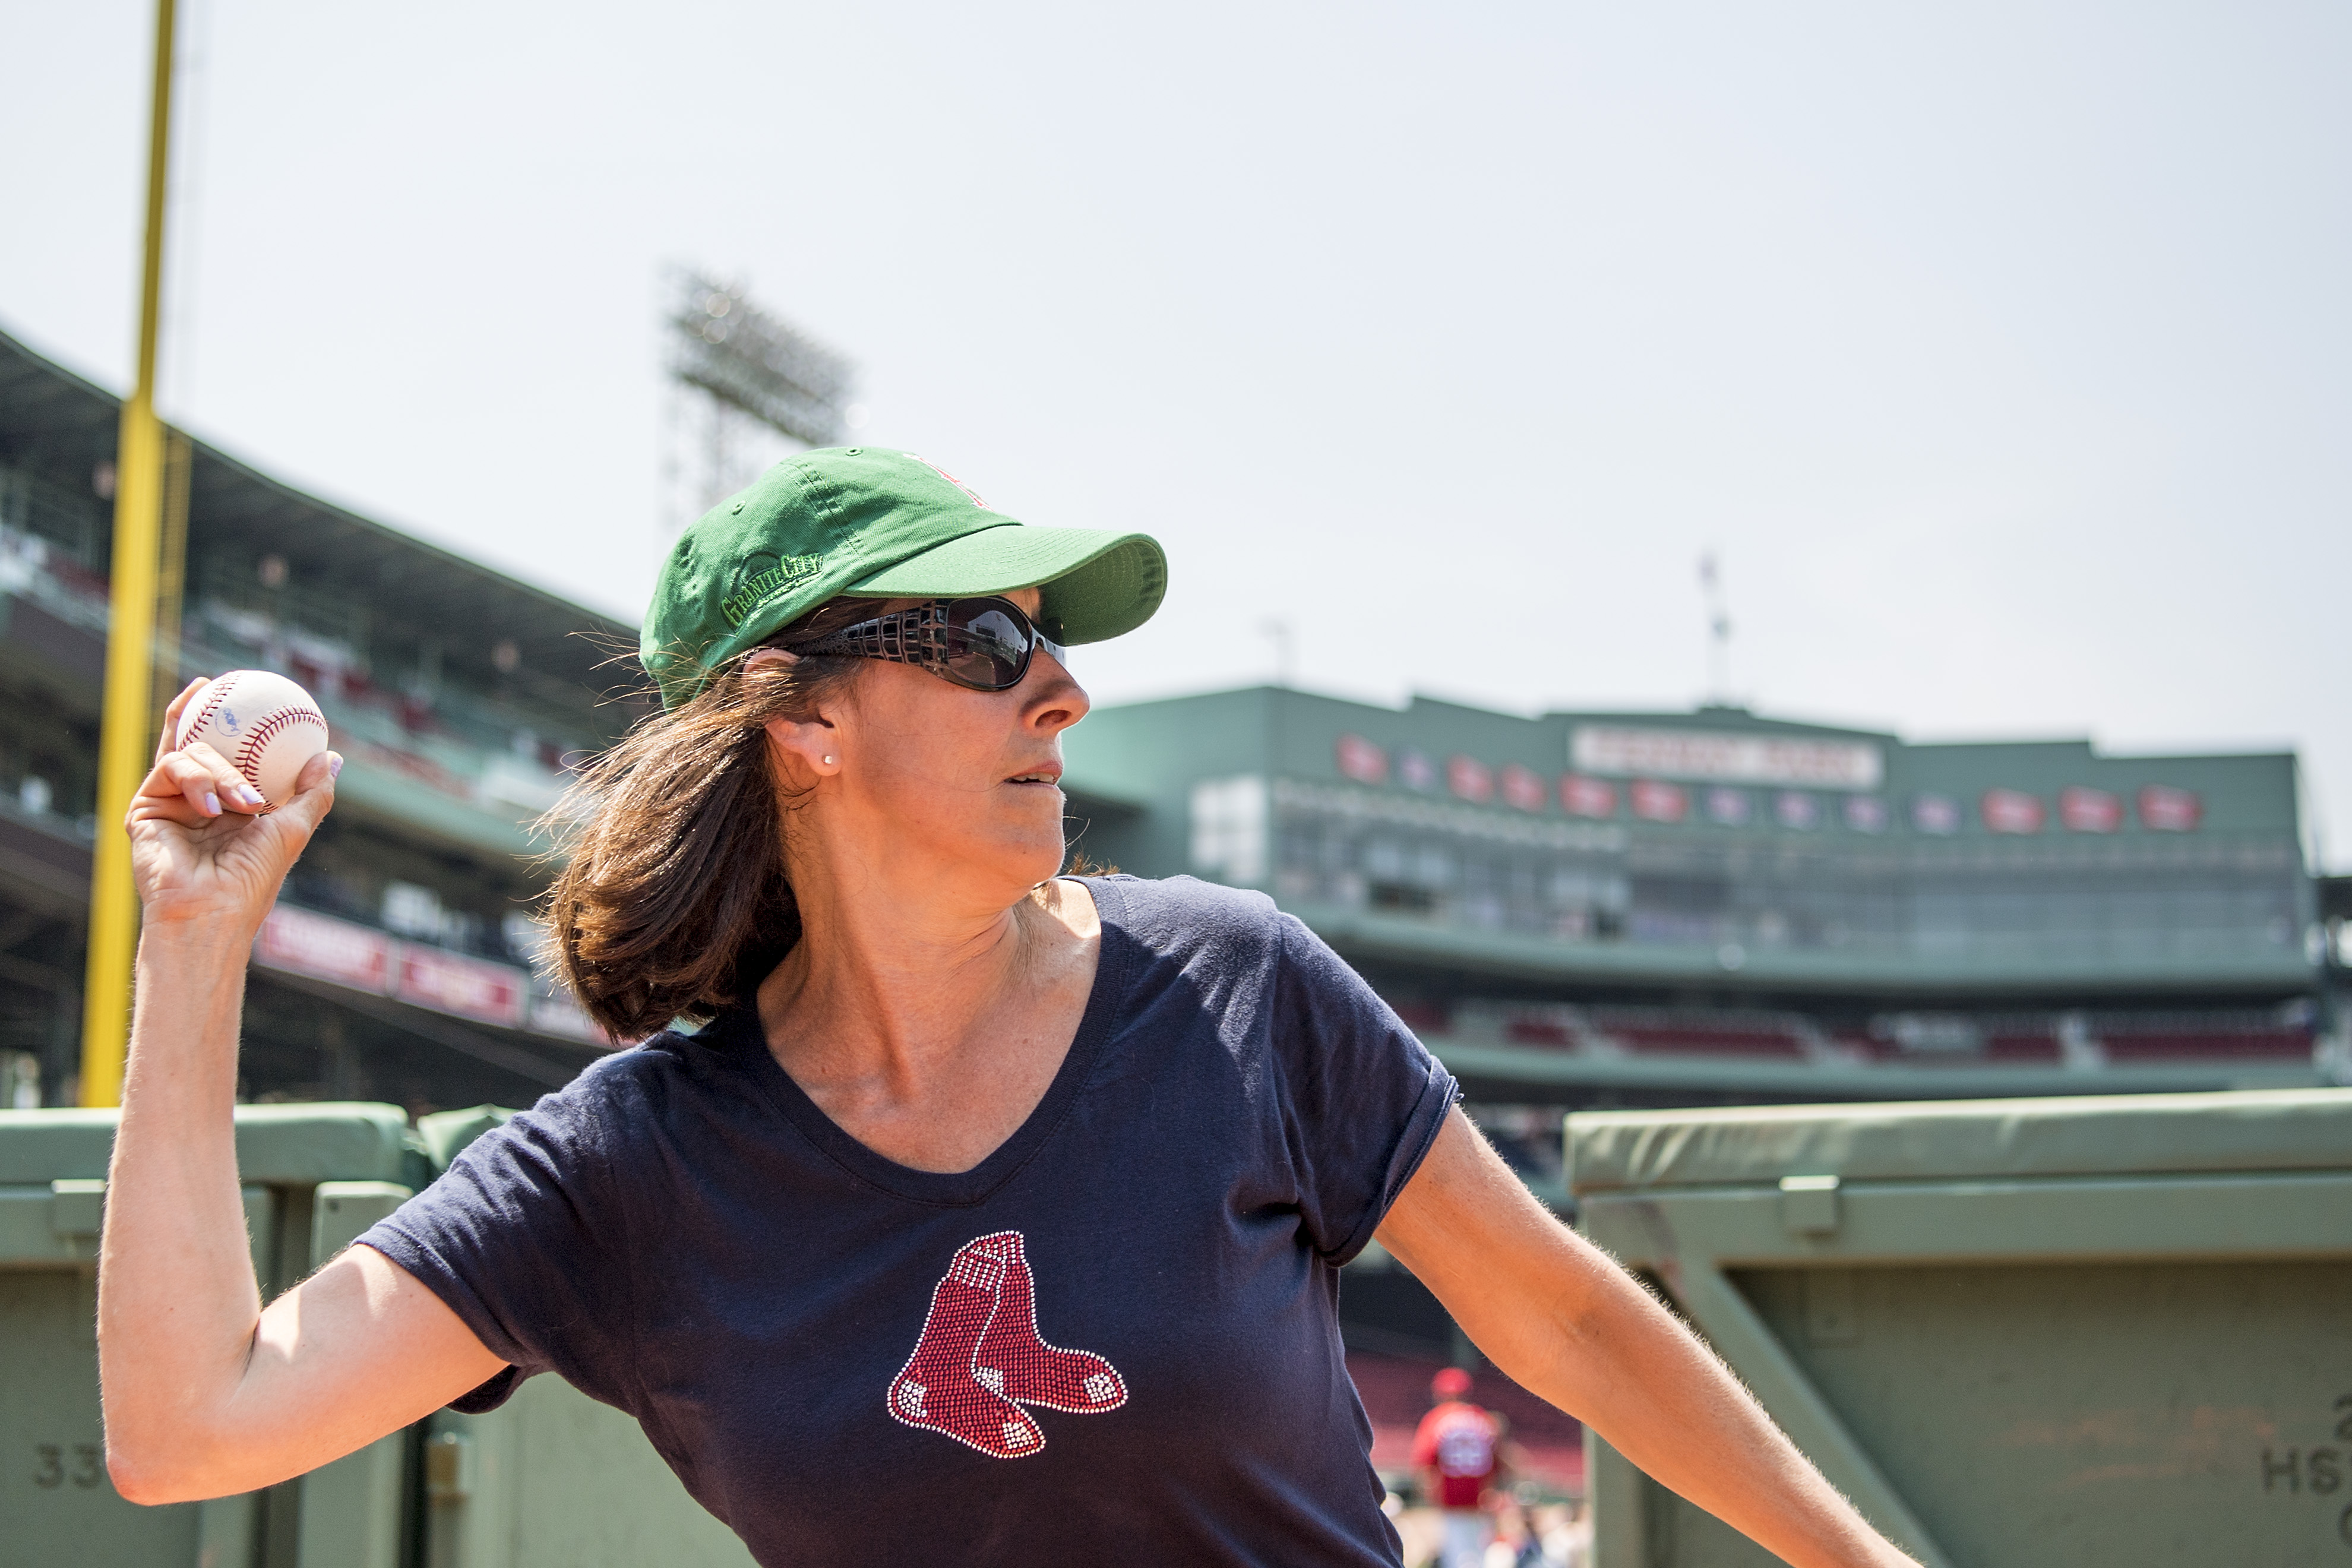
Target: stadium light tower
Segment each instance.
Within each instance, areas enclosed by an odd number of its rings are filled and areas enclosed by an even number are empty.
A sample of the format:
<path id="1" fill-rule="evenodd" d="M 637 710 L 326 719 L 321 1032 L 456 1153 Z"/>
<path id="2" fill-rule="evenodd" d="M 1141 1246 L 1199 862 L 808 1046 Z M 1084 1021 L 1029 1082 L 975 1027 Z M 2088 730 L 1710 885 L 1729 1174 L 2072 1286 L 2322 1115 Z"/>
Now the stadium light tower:
<path id="1" fill-rule="evenodd" d="M 855 372 L 851 361 L 752 302 L 740 284 L 722 283 L 697 269 L 674 270 L 667 315 L 669 377 L 699 430 L 688 433 L 674 405 L 667 472 L 675 500 L 672 526 L 681 525 L 749 480 L 764 463 L 756 449 L 761 447 L 811 447 L 840 444 L 860 417 L 851 400 Z M 693 447 L 691 479 L 686 453 Z"/>
<path id="2" fill-rule="evenodd" d="M 1709 689 L 1707 702 L 1712 705 L 1731 705 L 1734 701 L 1729 687 L 1729 656 L 1732 629 L 1717 553 L 1711 548 L 1701 556 L 1698 564 L 1698 576 L 1707 616 Z"/>

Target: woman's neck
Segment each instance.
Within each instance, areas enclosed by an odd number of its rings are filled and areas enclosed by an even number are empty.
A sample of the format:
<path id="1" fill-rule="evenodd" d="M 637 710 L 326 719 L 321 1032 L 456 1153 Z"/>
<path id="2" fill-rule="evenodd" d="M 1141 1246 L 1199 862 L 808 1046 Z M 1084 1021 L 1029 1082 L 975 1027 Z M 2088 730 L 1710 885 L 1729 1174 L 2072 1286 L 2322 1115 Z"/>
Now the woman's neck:
<path id="1" fill-rule="evenodd" d="M 760 990 L 761 1012 L 789 1016 L 802 1026 L 845 1042 L 858 1037 L 884 1053 L 915 1055 L 935 1047 L 1005 991 L 1039 940 L 1034 899 L 960 918 L 884 894 L 866 898 L 808 900 L 798 886 L 803 937 Z"/>
<path id="2" fill-rule="evenodd" d="M 795 896 L 803 900 L 803 940 L 758 989 L 758 1010 L 771 1051 L 789 1076 L 838 1124 L 877 1152 L 920 1169 L 961 1170 L 978 1163 L 1027 1118 L 1067 1053 L 1091 989 L 1100 934 L 1093 901 L 1076 883 L 1056 880 L 997 909 L 896 891 L 869 880 L 846 895 L 841 879 L 794 868 Z"/>

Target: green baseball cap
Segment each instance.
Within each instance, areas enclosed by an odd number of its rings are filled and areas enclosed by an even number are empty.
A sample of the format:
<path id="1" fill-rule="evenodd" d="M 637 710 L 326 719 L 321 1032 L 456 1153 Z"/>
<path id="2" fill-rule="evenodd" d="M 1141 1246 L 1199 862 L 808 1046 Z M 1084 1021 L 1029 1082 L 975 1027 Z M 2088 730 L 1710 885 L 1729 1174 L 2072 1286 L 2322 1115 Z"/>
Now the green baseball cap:
<path id="1" fill-rule="evenodd" d="M 641 635 L 640 658 L 671 709 L 693 699 L 722 664 L 835 597 L 923 598 L 985 595 L 1034 586 L 1042 589 L 1042 622 L 1059 624 L 1058 641 L 1072 644 L 1106 640 L 1137 627 L 1154 614 L 1166 592 L 1166 557 L 1158 542 L 1144 533 L 1027 526 L 990 508 L 969 486 L 915 454 L 876 447 L 813 449 L 785 459 L 687 529 L 665 562 Z"/>

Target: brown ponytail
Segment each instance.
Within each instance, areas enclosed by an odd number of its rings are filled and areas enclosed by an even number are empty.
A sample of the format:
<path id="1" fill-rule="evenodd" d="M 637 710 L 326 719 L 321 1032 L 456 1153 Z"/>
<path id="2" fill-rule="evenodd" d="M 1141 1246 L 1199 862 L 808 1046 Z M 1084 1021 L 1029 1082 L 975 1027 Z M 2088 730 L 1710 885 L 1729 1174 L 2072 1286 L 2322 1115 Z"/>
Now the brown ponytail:
<path id="1" fill-rule="evenodd" d="M 799 940 L 802 924 L 782 858 L 782 802 L 763 726 L 776 716 L 802 716 L 856 676 L 856 659 L 811 658 L 745 670 L 748 654 L 730 662 L 689 703 L 643 721 L 588 766 L 550 821 L 558 825 L 558 855 L 566 858 L 548 900 L 551 957 L 584 1011 L 617 1040 L 641 1039 L 681 1017 L 699 1022 L 750 992 Z M 877 600 L 836 600 L 802 618 L 776 640 L 804 640 L 882 609 Z"/>

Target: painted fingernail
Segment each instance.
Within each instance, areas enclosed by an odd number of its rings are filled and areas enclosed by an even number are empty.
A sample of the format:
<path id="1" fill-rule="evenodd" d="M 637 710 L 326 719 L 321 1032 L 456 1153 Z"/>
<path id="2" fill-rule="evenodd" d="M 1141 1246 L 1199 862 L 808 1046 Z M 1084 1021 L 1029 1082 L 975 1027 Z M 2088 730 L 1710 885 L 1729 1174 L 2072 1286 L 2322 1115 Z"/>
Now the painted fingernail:
<path id="1" fill-rule="evenodd" d="M 344 761 L 339 754 L 330 753 L 330 773 L 331 779 L 339 776 Z"/>
<path id="2" fill-rule="evenodd" d="M 248 805 L 258 806 L 266 804 L 262 795 L 251 786 L 241 784 L 234 787 L 237 797 L 242 803 Z"/>
<path id="3" fill-rule="evenodd" d="M 221 808 L 216 793 L 207 792 L 205 797 L 205 809 L 207 816 L 218 816 Z"/>

